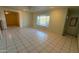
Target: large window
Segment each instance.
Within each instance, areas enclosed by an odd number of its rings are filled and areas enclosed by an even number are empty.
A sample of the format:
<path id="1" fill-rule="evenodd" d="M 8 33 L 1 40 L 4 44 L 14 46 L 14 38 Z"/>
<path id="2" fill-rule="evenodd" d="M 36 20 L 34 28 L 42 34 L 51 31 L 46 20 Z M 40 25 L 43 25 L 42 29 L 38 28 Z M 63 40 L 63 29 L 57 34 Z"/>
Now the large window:
<path id="1" fill-rule="evenodd" d="M 36 21 L 37 25 L 44 26 L 48 27 L 49 21 L 50 20 L 50 16 L 37 16 L 37 23 Z"/>

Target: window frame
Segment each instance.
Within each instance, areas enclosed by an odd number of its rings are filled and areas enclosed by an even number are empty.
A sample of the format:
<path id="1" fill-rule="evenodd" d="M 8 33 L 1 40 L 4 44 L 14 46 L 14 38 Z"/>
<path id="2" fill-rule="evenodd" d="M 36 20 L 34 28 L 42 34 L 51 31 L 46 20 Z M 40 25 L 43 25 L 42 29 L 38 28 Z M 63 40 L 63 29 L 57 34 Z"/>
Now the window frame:
<path id="1" fill-rule="evenodd" d="M 36 16 L 36 25 L 38 25 L 38 26 L 48 27 L 49 26 L 50 16 L 47 15 L 38 15 L 38 16 Z M 40 22 L 39 21 L 41 21 L 40 18 L 45 17 L 46 19 L 48 19 L 48 23 L 46 25 L 45 24 L 44 25 L 43 24 L 40 24 Z M 47 17 L 47 18 L 46 17 Z M 48 18 L 49 18 L 49 19 Z M 45 21 L 45 20 L 44 21 Z"/>

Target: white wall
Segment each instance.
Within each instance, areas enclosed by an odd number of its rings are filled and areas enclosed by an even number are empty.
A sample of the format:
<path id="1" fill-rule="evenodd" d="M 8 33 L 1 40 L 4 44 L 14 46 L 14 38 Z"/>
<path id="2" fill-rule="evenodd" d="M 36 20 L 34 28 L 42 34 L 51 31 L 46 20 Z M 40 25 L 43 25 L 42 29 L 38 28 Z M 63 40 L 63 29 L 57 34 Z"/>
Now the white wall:
<path id="1" fill-rule="evenodd" d="M 56 33 L 61 34 L 63 34 L 64 27 L 66 18 L 67 12 L 67 8 L 56 8 L 50 11 L 50 17 L 51 17 L 49 25 L 49 30 Z"/>
<path id="2" fill-rule="evenodd" d="M 21 11 L 20 14 L 20 23 L 21 25 L 19 26 L 24 27 L 30 27 L 32 25 L 30 23 L 32 19 L 32 13 L 30 12 L 25 11 Z"/>

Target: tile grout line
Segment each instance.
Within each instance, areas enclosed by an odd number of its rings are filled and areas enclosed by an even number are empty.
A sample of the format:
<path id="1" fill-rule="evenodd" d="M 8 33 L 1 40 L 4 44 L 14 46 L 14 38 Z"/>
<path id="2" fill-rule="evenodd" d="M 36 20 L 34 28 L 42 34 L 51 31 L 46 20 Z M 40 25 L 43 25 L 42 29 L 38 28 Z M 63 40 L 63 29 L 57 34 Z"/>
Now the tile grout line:
<path id="1" fill-rule="evenodd" d="M 19 50 L 18 52 L 14 39 L 14 36 L 12 39 L 14 46 L 15 44 L 16 51 L 18 54 Z M 12 31 L 9 31 L 13 34 L 11 35 L 14 35 Z"/>
<path id="2" fill-rule="evenodd" d="M 19 38 L 18 34 L 17 36 L 22 44 L 23 44 L 23 45 L 26 49 L 26 46 L 24 44 L 21 40 L 21 38 Z M 15 31 L 17 35 L 17 33 L 19 31 Z"/>

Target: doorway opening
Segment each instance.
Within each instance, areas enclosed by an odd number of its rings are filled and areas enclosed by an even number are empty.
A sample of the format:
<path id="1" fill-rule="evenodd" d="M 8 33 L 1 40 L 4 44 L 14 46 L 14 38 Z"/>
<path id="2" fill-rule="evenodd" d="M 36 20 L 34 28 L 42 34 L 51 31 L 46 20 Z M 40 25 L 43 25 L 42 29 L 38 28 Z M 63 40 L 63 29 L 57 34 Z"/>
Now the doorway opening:
<path id="1" fill-rule="evenodd" d="M 6 19 L 7 27 L 19 27 L 19 13 L 18 12 L 10 11 L 4 11 Z"/>

